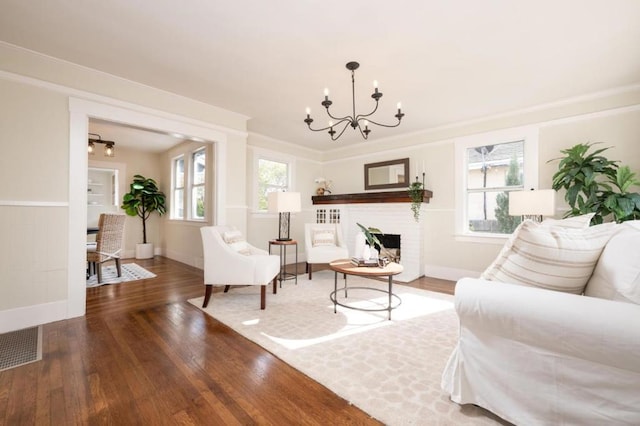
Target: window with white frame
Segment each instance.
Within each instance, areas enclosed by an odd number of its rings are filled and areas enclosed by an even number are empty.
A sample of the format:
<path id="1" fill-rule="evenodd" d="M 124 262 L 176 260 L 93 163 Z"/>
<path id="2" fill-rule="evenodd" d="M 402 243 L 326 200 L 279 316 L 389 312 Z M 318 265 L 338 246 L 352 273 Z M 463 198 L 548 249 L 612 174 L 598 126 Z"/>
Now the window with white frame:
<path id="1" fill-rule="evenodd" d="M 171 219 L 180 220 L 191 220 L 200 221 L 205 220 L 206 216 L 206 147 L 200 147 L 195 150 L 189 149 L 184 149 L 184 153 L 172 159 L 172 180 L 171 205 Z"/>
<path id="2" fill-rule="evenodd" d="M 266 158 L 259 155 L 257 158 L 257 192 L 256 197 L 257 203 L 256 208 L 260 211 L 265 211 L 268 209 L 267 194 L 274 191 L 287 191 L 290 189 L 291 173 L 291 162 L 283 159 L 283 161 Z"/>
<path id="3" fill-rule="evenodd" d="M 202 148 L 192 153 L 191 195 L 191 207 L 190 211 L 191 215 L 191 219 L 198 220 L 205 220 L 205 195 L 206 173 L 206 152 L 205 148 Z"/>
<path id="4" fill-rule="evenodd" d="M 520 217 L 509 215 L 508 208 L 509 192 L 537 187 L 538 156 L 537 151 L 537 129 L 527 128 L 519 128 L 468 137 L 456 142 L 456 177 L 458 184 L 457 205 L 457 233 L 470 236 L 485 236 L 511 234 L 520 222 Z"/>
<path id="5" fill-rule="evenodd" d="M 173 159 L 172 170 L 172 183 L 171 218 L 176 219 L 184 219 L 184 187 L 185 183 L 184 156 L 180 156 Z"/>

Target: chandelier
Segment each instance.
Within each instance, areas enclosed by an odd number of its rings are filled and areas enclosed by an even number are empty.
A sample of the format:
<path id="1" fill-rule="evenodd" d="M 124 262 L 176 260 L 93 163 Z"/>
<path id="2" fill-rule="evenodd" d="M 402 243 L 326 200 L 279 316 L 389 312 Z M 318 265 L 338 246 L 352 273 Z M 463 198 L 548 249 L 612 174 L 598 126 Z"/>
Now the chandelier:
<path id="1" fill-rule="evenodd" d="M 328 108 L 333 104 L 329 97 L 329 92 L 326 87 L 324 91 L 324 101 L 320 103 L 325 108 L 328 115 L 332 120 L 337 120 L 336 122 L 330 121 L 327 127 L 315 129 L 310 126 L 314 120 L 310 117 L 310 108 L 306 108 L 306 117 L 304 121 L 312 131 L 328 131 L 333 141 L 338 140 L 349 126 L 360 131 L 361 136 L 366 140 L 370 134 L 369 124 L 373 124 L 384 127 L 398 127 L 404 114 L 401 110 L 401 103 L 397 103 L 397 113 L 395 116 L 398 121 L 394 124 L 384 124 L 371 120 L 369 117 L 377 111 L 379 99 L 384 95 L 379 91 L 377 81 L 374 81 L 374 92 L 371 96 L 375 101 L 375 105 L 372 111 L 367 114 L 360 114 L 356 115 L 355 106 L 355 82 L 354 71 L 359 68 L 359 62 L 350 62 L 346 64 L 346 68 L 351 71 L 352 89 L 352 104 L 353 114 L 349 116 L 339 117 L 332 115 Z M 342 126 L 341 130 L 337 131 L 334 129 L 339 127 Z"/>

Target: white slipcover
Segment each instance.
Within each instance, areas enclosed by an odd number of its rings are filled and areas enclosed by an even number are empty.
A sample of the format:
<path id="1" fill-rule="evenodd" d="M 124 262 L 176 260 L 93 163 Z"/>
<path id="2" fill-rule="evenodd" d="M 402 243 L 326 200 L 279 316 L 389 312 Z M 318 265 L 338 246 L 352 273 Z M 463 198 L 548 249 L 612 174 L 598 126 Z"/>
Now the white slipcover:
<path id="1" fill-rule="evenodd" d="M 326 264 L 336 260 L 349 258 L 349 254 L 348 249 L 342 235 L 341 226 L 333 223 L 327 224 L 305 223 L 305 252 L 307 265 L 310 279 L 312 274 L 312 264 Z M 313 241 L 313 230 L 327 231 L 332 232 L 335 236 L 335 243 L 331 245 L 322 245 L 314 246 Z"/>
<path id="2" fill-rule="evenodd" d="M 280 272 L 280 263 L 279 256 L 269 254 L 265 251 L 246 244 L 252 255 L 244 255 L 237 252 L 228 244 L 223 241 L 224 232 L 235 229 L 227 226 L 210 226 L 201 228 L 204 258 L 204 285 L 267 285 Z"/>
<path id="3" fill-rule="evenodd" d="M 456 284 L 455 307 L 460 320 L 459 341 L 442 375 L 442 388 L 451 395 L 453 401 L 462 404 L 471 403 L 488 409 L 504 419 L 519 425 L 640 425 L 640 305 L 464 277 Z"/>

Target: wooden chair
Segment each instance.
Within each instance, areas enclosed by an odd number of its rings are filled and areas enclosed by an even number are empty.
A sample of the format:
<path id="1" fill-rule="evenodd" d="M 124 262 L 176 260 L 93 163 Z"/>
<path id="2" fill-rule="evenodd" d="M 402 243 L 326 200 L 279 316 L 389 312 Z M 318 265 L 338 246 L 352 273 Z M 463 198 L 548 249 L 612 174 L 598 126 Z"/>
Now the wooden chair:
<path id="1" fill-rule="evenodd" d="M 122 277 L 121 268 L 121 255 L 125 220 L 126 216 L 122 214 L 112 214 L 102 213 L 99 218 L 99 229 L 97 234 L 95 243 L 87 243 L 87 261 L 89 264 L 89 270 L 96 269 L 98 283 L 102 283 L 102 264 L 111 260 L 115 261 L 118 277 Z"/>
<path id="2" fill-rule="evenodd" d="M 279 256 L 269 254 L 264 250 L 259 249 L 247 243 L 238 231 L 231 227 L 225 226 L 209 226 L 201 228 L 201 232 L 203 244 L 205 297 L 203 304 L 203 308 L 208 305 L 214 285 L 225 286 L 225 293 L 229 290 L 230 285 L 261 285 L 261 309 L 265 309 L 266 303 L 266 288 L 269 282 L 273 281 L 273 294 L 277 292 L 277 279 L 280 269 L 280 260 Z"/>

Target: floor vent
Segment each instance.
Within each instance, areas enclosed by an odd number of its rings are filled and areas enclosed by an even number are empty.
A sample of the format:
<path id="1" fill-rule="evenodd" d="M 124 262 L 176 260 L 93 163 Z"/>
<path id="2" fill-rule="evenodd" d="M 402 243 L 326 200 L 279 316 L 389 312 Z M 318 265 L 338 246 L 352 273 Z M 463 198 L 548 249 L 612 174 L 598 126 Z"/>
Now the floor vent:
<path id="1" fill-rule="evenodd" d="M 0 334 L 0 371 L 5 370 L 37 361 L 42 360 L 42 327 L 38 326 L 2 334 Z"/>

